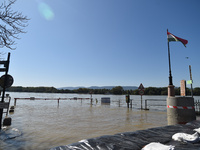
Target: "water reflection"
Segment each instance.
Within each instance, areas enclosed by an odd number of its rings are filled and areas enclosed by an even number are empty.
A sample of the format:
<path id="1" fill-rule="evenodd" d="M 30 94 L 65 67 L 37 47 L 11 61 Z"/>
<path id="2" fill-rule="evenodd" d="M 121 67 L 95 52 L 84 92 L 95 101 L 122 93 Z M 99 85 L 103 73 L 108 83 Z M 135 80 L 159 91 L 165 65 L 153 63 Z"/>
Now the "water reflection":
<path id="1" fill-rule="evenodd" d="M 152 111 L 144 111 L 139 109 L 131 108 L 127 109 L 125 101 L 124 96 L 116 96 L 110 95 L 111 99 L 111 103 L 106 105 L 101 103 L 101 98 L 105 95 L 93 95 L 93 101 L 87 100 L 61 100 L 57 104 L 57 100 L 41 101 L 36 100 L 28 101 L 21 100 L 17 101 L 17 105 L 15 109 L 15 113 L 11 115 L 13 121 L 10 129 L 17 128 L 21 132 L 20 136 L 15 138 L 10 141 L 11 145 L 2 141 L 2 137 L 0 143 L 1 147 L 5 150 L 8 146 L 10 149 L 14 149 L 16 145 L 20 149 L 49 149 L 61 145 L 65 145 L 73 143 L 84 139 L 96 137 L 103 135 L 110 135 L 123 132 L 135 131 L 139 129 L 143 129 L 160 126 L 167 125 L 166 112 Z M 10 93 L 11 97 L 42 97 L 46 98 L 50 97 L 55 98 L 62 97 L 60 98 L 73 97 L 88 97 L 91 95 L 63 94 L 54 94 L 20 93 Z M 136 99 L 133 103 L 137 104 Z M 15 141 L 22 144 L 16 144 Z M 1 136 L 6 135 L 1 133 Z M 164 120 L 161 123 L 160 120 Z"/>

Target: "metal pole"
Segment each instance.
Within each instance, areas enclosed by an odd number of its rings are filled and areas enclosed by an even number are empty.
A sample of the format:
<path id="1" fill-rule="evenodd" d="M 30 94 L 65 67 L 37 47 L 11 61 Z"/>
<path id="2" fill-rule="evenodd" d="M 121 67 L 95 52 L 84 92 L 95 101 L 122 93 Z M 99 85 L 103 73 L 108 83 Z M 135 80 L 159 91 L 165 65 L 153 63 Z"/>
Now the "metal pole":
<path id="1" fill-rule="evenodd" d="M 190 79 L 193 83 L 192 79 L 191 66 L 190 64 L 189 66 L 190 78 Z M 191 82 L 191 95 L 193 98 L 193 87 Z"/>
<path id="2" fill-rule="evenodd" d="M 14 106 L 16 106 L 16 104 L 17 98 L 14 98 Z"/>
<path id="3" fill-rule="evenodd" d="M 5 69 L 6 67 L 5 74 L 4 84 L 2 98 L 1 103 L 4 103 L 5 92 L 7 80 L 7 76 L 9 67 L 10 57 L 10 53 L 8 53 L 7 64 L 6 62 Z M 3 109 L 4 108 L 0 109 L 0 131 L 2 127 L 3 110 Z"/>
<path id="4" fill-rule="evenodd" d="M 2 121 L 3 113 L 3 109 L 0 109 L 0 129 L 1 131 Z"/>
<path id="5" fill-rule="evenodd" d="M 170 54 L 169 41 L 168 42 L 168 53 L 169 67 L 169 85 L 173 85 L 172 78 L 171 69 L 171 65 Z M 168 33 L 168 28 L 167 31 Z"/>
<path id="6" fill-rule="evenodd" d="M 131 100 L 131 109 L 132 107 L 132 98 Z"/>
<path id="7" fill-rule="evenodd" d="M 147 100 L 145 100 L 145 110 L 147 110 Z"/>
<path id="8" fill-rule="evenodd" d="M 7 76 L 9 67 L 10 57 L 10 53 L 8 53 L 7 63 L 6 66 L 5 77 L 4 84 L 2 97 L 2 101 L 0 102 L 4 102 L 5 92 L 7 80 Z"/>
<path id="9" fill-rule="evenodd" d="M 142 94 L 141 97 L 141 111 L 143 109 L 142 102 Z"/>

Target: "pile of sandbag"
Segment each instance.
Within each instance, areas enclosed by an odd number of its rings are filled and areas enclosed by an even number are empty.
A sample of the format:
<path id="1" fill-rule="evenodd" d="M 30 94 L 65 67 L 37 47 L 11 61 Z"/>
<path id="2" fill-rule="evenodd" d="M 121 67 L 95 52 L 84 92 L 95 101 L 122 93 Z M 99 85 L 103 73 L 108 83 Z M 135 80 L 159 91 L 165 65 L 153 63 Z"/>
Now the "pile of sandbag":
<path id="1" fill-rule="evenodd" d="M 172 137 L 173 140 L 176 141 L 187 143 L 191 143 L 194 144 L 200 142 L 200 128 L 199 128 L 192 130 L 196 132 L 194 134 L 180 133 L 175 133 Z M 141 149 L 144 150 L 176 150 L 175 147 L 176 146 L 170 145 L 165 145 L 158 142 L 152 142 L 148 144 L 143 148 Z"/>

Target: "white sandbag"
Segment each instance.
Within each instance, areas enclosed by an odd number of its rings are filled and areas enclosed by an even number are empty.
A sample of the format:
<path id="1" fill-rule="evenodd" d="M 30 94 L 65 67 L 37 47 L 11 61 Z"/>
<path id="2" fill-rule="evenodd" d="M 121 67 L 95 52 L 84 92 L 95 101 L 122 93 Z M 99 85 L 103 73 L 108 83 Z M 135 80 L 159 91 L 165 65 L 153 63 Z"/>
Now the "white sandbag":
<path id="1" fill-rule="evenodd" d="M 179 133 L 174 134 L 172 137 L 173 140 L 178 141 L 191 143 L 195 143 L 199 142 L 200 138 L 199 140 L 199 135 L 196 131 L 194 134 Z"/>
<path id="2" fill-rule="evenodd" d="M 199 133 L 200 135 L 200 128 L 195 129 L 192 131 L 195 131 Z"/>
<path id="3" fill-rule="evenodd" d="M 141 149 L 144 150 L 174 150 L 174 146 L 171 145 L 167 146 L 169 145 L 160 144 L 162 143 L 153 142 L 151 143 L 150 143 L 143 148 Z"/>

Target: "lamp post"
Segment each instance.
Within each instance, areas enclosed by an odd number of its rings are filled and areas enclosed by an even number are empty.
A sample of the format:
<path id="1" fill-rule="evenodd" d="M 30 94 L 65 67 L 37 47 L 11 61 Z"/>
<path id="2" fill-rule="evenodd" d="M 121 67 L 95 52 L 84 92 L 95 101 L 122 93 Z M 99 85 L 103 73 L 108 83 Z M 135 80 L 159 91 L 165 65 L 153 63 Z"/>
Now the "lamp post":
<path id="1" fill-rule="evenodd" d="M 168 93 L 168 97 L 169 97 L 173 96 L 174 98 L 175 94 L 174 87 L 172 79 L 171 66 L 170 53 L 169 40 L 167 40 L 168 44 L 168 54 L 169 68 L 169 80 Z M 167 31 L 168 33 L 168 28 Z"/>
<path id="2" fill-rule="evenodd" d="M 169 68 L 169 85 L 173 85 L 172 78 L 171 69 L 171 65 L 170 54 L 169 41 L 168 42 L 168 54 Z"/>

